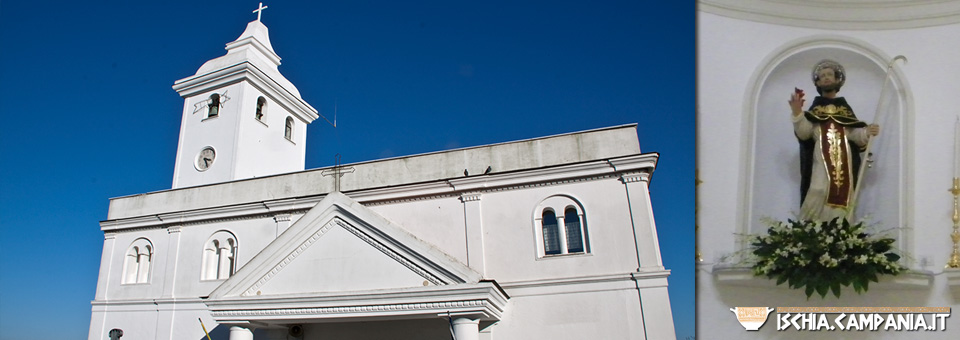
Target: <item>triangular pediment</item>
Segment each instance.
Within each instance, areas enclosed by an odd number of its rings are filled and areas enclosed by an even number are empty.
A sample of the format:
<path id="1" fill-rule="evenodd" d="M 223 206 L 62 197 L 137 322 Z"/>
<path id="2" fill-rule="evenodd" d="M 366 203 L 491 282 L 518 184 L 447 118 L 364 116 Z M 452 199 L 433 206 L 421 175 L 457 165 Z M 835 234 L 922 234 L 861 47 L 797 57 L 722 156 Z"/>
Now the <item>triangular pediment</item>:
<path id="1" fill-rule="evenodd" d="M 336 192 L 328 195 L 247 263 L 232 277 L 228 279 L 210 294 L 209 299 L 236 297 L 281 296 L 403 289 L 479 282 L 481 278 L 479 274 L 433 246 L 417 238 L 402 228 L 345 195 Z"/>

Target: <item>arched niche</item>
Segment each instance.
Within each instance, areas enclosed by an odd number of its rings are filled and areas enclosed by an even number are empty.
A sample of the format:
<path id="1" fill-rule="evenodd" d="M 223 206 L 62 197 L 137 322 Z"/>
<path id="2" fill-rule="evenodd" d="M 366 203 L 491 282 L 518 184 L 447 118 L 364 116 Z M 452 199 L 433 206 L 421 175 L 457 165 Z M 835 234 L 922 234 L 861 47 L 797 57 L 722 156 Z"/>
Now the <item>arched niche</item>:
<path id="1" fill-rule="evenodd" d="M 817 94 L 811 78 L 812 67 L 822 59 L 831 59 L 843 64 L 846 72 L 846 82 L 838 95 L 845 97 L 860 120 L 881 125 L 881 135 L 873 141 L 871 148 L 873 164 L 861 179 L 862 183 L 856 211 L 856 219 L 866 218 L 881 229 L 896 229 L 894 236 L 900 238 L 902 248 L 907 237 L 903 229 L 910 213 L 906 204 L 909 200 L 909 170 L 906 165 L 911 164 L 907 150 L 911 150 L 912 140 L 907 132 L 912 130 L 913 106 L 908 84 L 898 65 L 893 66 L 887 79 L 887 66 L 893 58 L 874 46 L 852 38 L 837 36 L 813 36 L 789 42 L 769 55 L 755 72 L 745 94 L 744 109 L 744 130 L 749 141 L 745 146 L 741 176 L 745 185 L 739 221 L 743 233 L 764 233 L 767 226 L 762 220 L 767 217 L 782 220 L 794 218 L 800 207 L 800 193 L 799 146 L 794 134 L 787 102 L 795 87 L 804 90 L 807 108 Z"/>

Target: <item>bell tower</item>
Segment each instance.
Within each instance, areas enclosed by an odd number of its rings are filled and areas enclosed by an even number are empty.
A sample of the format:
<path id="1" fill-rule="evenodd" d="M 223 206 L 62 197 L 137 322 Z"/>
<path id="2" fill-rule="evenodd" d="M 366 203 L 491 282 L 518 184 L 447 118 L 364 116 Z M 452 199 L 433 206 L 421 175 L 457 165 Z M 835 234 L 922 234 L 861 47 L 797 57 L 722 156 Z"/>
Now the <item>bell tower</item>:
<path id="1" fill-rule="evenodd" d="M 173 181 L 173 189 L 305 170 L 306 125 L 319 117 L 318 111 L 302 99 L 298 89 L 277 70 L 281 60 L 271 46 L 267 27 L 259 20 L 262 7 L 257 10 L 258 19 L 249 23 L 238 39 L 226 44 L 226 55 L 207 61 L 194 75 L 174 82 L 173 88 L 184 100 L 184 104 Z"/>

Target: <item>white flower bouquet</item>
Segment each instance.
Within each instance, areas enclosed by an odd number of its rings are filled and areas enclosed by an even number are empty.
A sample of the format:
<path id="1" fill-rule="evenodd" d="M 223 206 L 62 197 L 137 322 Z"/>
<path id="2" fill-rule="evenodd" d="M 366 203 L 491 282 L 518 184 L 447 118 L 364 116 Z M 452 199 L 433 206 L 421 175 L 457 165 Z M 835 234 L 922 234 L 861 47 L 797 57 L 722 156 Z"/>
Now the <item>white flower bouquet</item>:
<path id="1" fill-rule="evenodd" d="M 777 285 L 787 282 L 790 288 L 797 289 L 804 288 L 808 299 L 816 291 L 823 299 L 829 291 L 839 298 L 842 286 L 853 286 L 858 294 L 868 291 L 870 281 L 878 282 L 878 275 L 899 275 L 904 269 L 898 262 L 901 256 L 891 252 L 894 239 L 880 237 L 866 233 L 863 222 L 851 224 L 845 219 L 834 219 L 830 221 L 770 221 L 771 226 L 766 235 L 754 235 L 749 238 L 752 252 L 758 259 L 752 268 L 755 275 L 776 279 Z"/>

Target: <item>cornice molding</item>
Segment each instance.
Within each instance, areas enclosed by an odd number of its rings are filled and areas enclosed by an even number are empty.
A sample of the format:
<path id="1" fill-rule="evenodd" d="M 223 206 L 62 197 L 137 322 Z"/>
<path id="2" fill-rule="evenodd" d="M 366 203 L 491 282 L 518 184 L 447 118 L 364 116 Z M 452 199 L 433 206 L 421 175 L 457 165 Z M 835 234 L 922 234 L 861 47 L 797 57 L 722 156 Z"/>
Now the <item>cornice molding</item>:
<path id="1" fill-rule="evenodd" d="M 621 290 L 633 290 L 646 288 L 667 287 L 667 278 L 671 272 L 667 270 L 653 272 L 643 272 L 590 276 L 506 282 L 500 284 L 511 296 L 524 296 L 570 294 L 589 292 Z"/>
<path id="2" fill-rule="evenodd" d="M 264 55 L 270 61 L 275 65 L 275 67 L 280 65 L 281 58 L 270 48 L 265 45 L 253 36 L 248 36 L 248 37 L 228 43 L 226 45 L 226 50 L 232 52 L 233 49 L 243 48 L 245 44 L 251 46 Z"/>
<path id="3" fill-rule="evenodd" d="M 619 179 L 625 184 L 629 183 L 644 182 L 649 183 L 650 173 L 644 173 L 634 173 L 622 174 Z"/>
<path id="4" fill-rule="evenodd" d="M 480 300 L 467 300 L 463 301 L 455 301 L 399 304 L 381 305 L 376 304 L 356 306 L 332 307 L 298 308 L 275 309 L 265 310 L 260 309 L 252 310 L 238 310 L 216 311 L 211 314 L 216 319 L 235 319 L 249 317 L 267 317 L 313 315 L 335 314 L 339 315 L 350 314 L 387 313 L 396 311 L 446 310 L 451 308 L 464 309 L 475 309 L 486 306 L 486 301 Z"/>
<path id="5" fill-rule="evenodd" d="M 318 111 L 303 100 L 286 89 L 249 61 L 245 61 L 211 72 L 182 79 L 176 82 L 172 88 L 185 98 L 208 90 L 232 84 L 245 80 L 267 93 L 279 104 L 290 110 L 301 120 L 308 123 L 319 118 Z"/>
<path id="6" fill-rule="evenodd" d="M 478 192 L 473 192 L 469 193 L 464 193 L 460 195 L 460 199 L 463 203 L 476 201 L 480 201 L 481 199 L 482 193 Z"/>
<path id="7" fill-rule="evenodd" d="M 625 177 L 632 181 L 636 177 L 649 182 L 651 175 L 655 169 L 659 154 L 647 153 L 601 160 L 544 168 L 530 169 L 396 186 L 367 189 L 349 192 L 349 196 L 365 206 L 375 206 L 445 198 L 477 199 L 485 193 L 500 192 L 572 183 Z M 102 221 L 100 225 L 103 231 L 120 232 L 134 232 L 174 225 L 187 226 L 257 219 L 275 219 L 278 214 L 303 215 L 330 193 L 321 193 L 310 196 L 240 204 L 170 213 Z"/>
<path id="8" fill-rule="evenodd" d="M 918 28 L 948 25 L 960 23 L 960 1 L 952 0 L 853 0 L 839 1 L 817 0 L 698 0 L 698 10 L 709 13 L 737 19 L 765 23 L 809 28 L 853 30 L 884 30 Z"/>
<path id="9" fill-rule="evenodd" d="M 435 318 L 441 315 L 470 315 L 484 320 L 495 321 L 501 318 L 509 298 L 497 287 L 496 283 L 483 281 L 478 283 L 420 287 L 360 292 L 321 293 L 305 295 L 297 294 L 278 296 L 256 296 L 237 298 L 210 298 L 205 301 L 217 323 L 278 322 L 291 319 L 302 319 L 315 320 L 341 318 L 361 319 L 402 316 L 417 318 Z"/>

